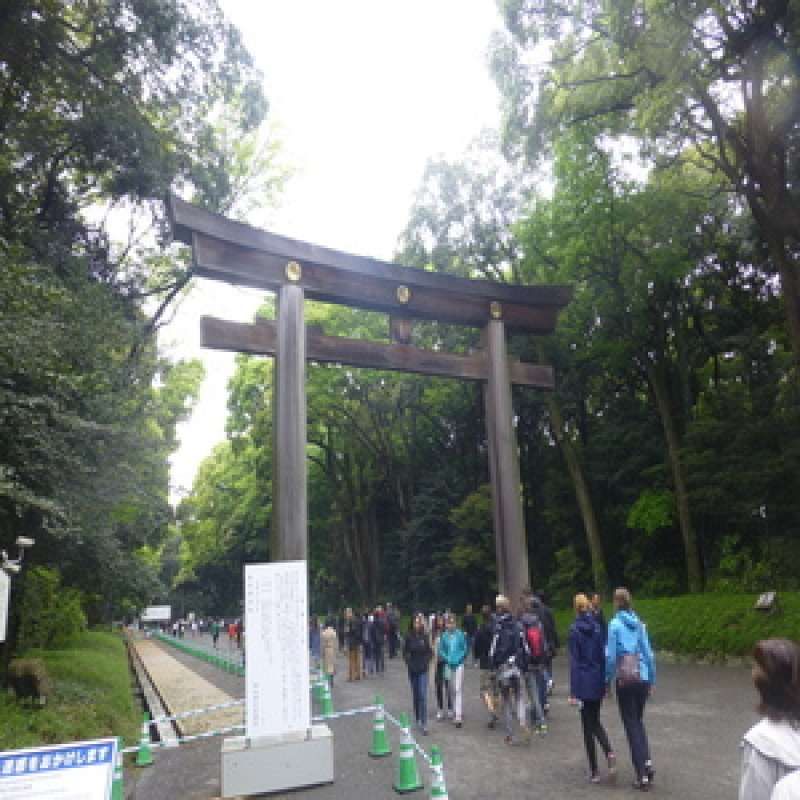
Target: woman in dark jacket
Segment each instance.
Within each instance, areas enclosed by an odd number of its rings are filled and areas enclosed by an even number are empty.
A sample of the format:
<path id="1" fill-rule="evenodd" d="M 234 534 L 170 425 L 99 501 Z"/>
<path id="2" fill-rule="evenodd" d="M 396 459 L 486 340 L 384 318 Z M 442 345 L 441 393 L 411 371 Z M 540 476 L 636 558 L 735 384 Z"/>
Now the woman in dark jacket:
<path id="1" fill-rule="evenodd" d="M 599 742 L 607 760 L 609 776 L 616 775 L 616 757 L 600 718 L 600 710 L 605 691 L 605 638 L 604 633 L 591 609 L 590 603 L 585 594 L 577 594 L 574 600 L 576 618 L 569 631 L 568 644 L 570 663 L 570 702 L 579 704 L 585 746 L 590 768 L 590 781 L 596 784 L 599 780 L 595 740 Z"/>
<path id="2" fill-rule="evenodd" d="M 409 679 L 411 684 L 415 720 L 424 735 L 428 734 L 427 723 L 427 692 L 429 664 L 433 654 L 431 643 L 428 635 L 425 630 L 425 622 L 422 614 L 417 614 L 414 618 L 411 629 L 405 639 L 403 649 L 403 656 L 408 668 Z"/>

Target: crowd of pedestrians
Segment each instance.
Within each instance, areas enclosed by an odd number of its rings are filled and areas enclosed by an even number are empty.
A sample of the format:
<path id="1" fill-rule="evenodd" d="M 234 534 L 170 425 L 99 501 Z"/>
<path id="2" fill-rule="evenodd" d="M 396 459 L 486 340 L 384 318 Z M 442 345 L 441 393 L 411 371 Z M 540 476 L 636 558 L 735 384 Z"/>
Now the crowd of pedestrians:
<path id="1" fill-rule="evenodd" d="M 384 654 L 394 659 L 400 652 L 407 668 L 415 723 L 423 735 L 429 734 L 428 696 L 432 685 L 436 703 L 435 719 L 462 728 L 464 673 L 470 664 L 480 669 L 479 691 L 489 729 L 501 726 L 505 743 L 530 742 L 533 735 L 548 734 L 549 701 L 553 691 L 552 662 L 561 647 L 553 615 L 542 595 L 526 591 L 515 605 L 502 593 L 495 598 L 494 610 L 485 605 L 477 616 L 468 605 L 460 623 L 454 613 L 415 613 L 404 636 L 400 635 L 399 613 L 390 604 L 357 614 L 349 607 L 337 619 L 330 615 L 323 626 L 312 619 L 310 645 L 332 680 L 337 648 L 348 657 L 348 681 L 360 680 L 384 672 Z M 574 617 L 566 642 L 569 659 L 568 702 L 577 708 L 588 766 L 587 777 L 592 784 L 603 781 L 597 750 L 599 744 L 607 779 L 614 780 L 617 770 L 617 754 L 601 718 L 603 700 L 614 695 L 635 775 L 634 788 L 646 792 L 654 785 L 655 771 L 645 724 L 645 710 L 656 683 L 656 663 L 646 626 L 633 609 L 631 593 L 619 587 L 613 595 L 614 616 L 606 623 L 599 594 L 574 596 Z M 760 698 L 759 710 L 763 718 L 744 736 L 739 800 L 800 800 L 800 645 L 787 639 L 759 641 L 754 653 L 753 681 Z"/>

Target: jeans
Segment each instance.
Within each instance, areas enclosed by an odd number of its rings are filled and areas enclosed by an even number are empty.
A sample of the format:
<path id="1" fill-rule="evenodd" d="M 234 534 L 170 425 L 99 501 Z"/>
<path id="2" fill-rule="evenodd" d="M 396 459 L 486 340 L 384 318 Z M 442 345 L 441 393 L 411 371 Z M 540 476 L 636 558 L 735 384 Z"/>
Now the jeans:
<path id="1" fill-rule="evenodd" d="M 452 698 L 449 691 L 449 686 L 445 692 L 446 682 L 444 679 L 444 662 L 437 661 L 435 675 L 435 686 L 438 711 L 443 711 L 445 693 L 447 698 L 448 710 L 452 710 Z"/>
<path id="2" fill-rule="evenodd" d="M 524 674 L 525 687 L 528 703 L 528 712 L 527 716 L 528 722 L 531 726 L 539 725 L 544 723 L 544 718 L 542 700 L 542 694 L 546 689 L 546 680 L 542 668 L 532 667 Z"/>
<path id="3" fill-rule="evenodd" d="M 526 709 L 525 696 L 521 688 L 519 679 L 515 678 L 509 687 L 501 688 L 500 692 L 503 709 L 503 719 L 505 731 L 508 737 L 512 737 L 513 717 L 513 707 L 516 702 L 517 708 L 517 716 L 520 724 L 524 724 Z"/>
<path id="4" fill-rule="evenodd" d="M 600 711 L 602 700 L 583 700 L 580 713 L 585 746 L 592 776 L 597 773 L 597 761 L 595 739 L 599 742 L 606 758 L 612 750 L 607 734 L 600 720 Z"/>
<path id="5" fill-rule="evenodd" d="M 382 644 L 375 647 L 374 651 L 375 671 L 379 673 L 383 673 L 385 668 L 384 652 L 384 648 Z"/>
<path id="6" fill-rule="evenodd" d="M 415 719 L 419 725 L 424 727 L 427 723 L 427 690 L 428 674 L 427 670 L 418 673 L 409 670 L 409 680 L 411 684 L 413 702 Z"/>
<path id="7" fill-rule="evenodd" d="M 632 761 L 637 778 L 641 778 L 645 773 L 645 762 L 650 761 L 650 753 L 648 740 L 643 721 L 644 708 L 649 694 L 649 683 L 637 683 L 624 687 L 617 687 L 617 701 L 621 717 L 630 748 Z"/>

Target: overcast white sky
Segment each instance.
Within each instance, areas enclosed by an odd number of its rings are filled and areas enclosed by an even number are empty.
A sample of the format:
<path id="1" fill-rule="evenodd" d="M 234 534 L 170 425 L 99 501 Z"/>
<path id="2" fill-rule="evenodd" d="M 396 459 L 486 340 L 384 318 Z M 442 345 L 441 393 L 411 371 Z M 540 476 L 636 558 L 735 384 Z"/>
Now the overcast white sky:
<path id="1" fill-rule="evenodd" d="M 498 96 L 488 72 L 488 46 L 491 33 L 502 25 L 493 0 L 405 0 L 401 3 L 360 0 L 290 2 L 286 0 L 222 0 L 222 7 L 239 28 L 264 75 L 271 124 L 279 126 L 284 160 L 295 172 L 278 208 L 268 216 L 267 226 L 275 232 L 343 250 L 386 259 L 391 258 L 428 158 L 441 156 L 457 160 L 480 130 L 499 125 Z M 204 351 L 199 346 L 199 316 L 209 314 L 230 319 L 250 319 L 264 294 L 200 279 L 159 338 L 162 347 L 175 358 L 201 357 L 208 372 L 197 408 L 180 430 L 181 447 L 172 458 L 172 500 L 180 500 L 180 487 L 190 489 L 198 464 L 223 437 L 226 412 L 226 384 L 233 367 L 233 354 Z"/>

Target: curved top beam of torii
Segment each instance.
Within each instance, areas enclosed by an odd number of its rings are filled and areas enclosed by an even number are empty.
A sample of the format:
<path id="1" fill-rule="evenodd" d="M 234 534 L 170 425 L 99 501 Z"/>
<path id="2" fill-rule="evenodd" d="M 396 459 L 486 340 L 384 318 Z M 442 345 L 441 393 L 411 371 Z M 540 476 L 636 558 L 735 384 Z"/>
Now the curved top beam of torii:
<path id="1" fill-rule="evenodd" d="M 170 195 L 168 207 L 175 239 L 193 247 L 195 274 L 241 285 L 276 290 L 289 283 L 299 286 L 310 299 L 346 305 L 400 316 L 482 327 L 491 319 L 502 319 L 507 329 L 545 335 L 553 331 L 559 311 L 572 299 L 571 287 L 555 285 L 529 286 L 463 278 L 409 267 L 335 250 L 277 235 L 215 214 Z M 289 262 L 295 262 L 299 269 L 287 269 Z"/>

